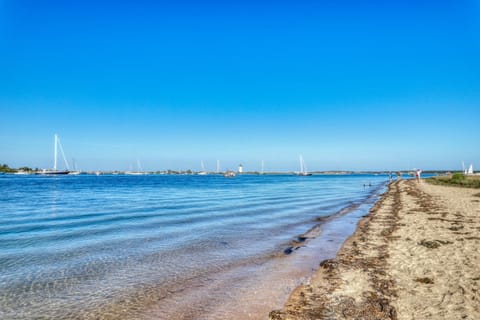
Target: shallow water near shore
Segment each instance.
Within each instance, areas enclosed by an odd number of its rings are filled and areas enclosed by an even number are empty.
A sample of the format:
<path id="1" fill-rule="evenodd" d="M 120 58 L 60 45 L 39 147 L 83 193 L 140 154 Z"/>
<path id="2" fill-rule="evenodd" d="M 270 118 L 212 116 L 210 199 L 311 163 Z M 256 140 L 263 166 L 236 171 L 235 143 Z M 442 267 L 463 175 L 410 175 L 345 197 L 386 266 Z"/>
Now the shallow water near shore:
<path id="1" fill-rule="evenodd" d="M 321 260 L 333 256 L 347 236 L 353 232 L 358 219 L 368 211 L 385 187 L 389 177 L 380 175 L 324 175 L 304 177 L 273 175 L 242 175 L 230 180 L 220 176 L 169 176 L 165 175 L 125 176 L 120 175 L 47 177 L 0 175 L 0 319 L 56 318 L 109 319 L 121 318 L 138 319 L 208 319 L 241 318 L 262 319 L 268 316 L 268 311 L 281 306 L 291 291 L 311 274 Z M 335 218 L 320 224 L 318 218 L 337 214 Z M 299 241 L 298 235 L 306 235 L 306 241 Z"/>

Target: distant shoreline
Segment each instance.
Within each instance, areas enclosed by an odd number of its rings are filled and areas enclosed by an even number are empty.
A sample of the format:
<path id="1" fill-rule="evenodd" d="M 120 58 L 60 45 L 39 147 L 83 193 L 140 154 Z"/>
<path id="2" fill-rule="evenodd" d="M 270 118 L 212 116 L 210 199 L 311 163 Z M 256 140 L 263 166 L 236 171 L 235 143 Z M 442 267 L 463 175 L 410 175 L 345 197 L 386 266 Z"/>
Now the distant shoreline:
<path id="1" fill-rule="evenodd" d="M 311 175 L 393 175 L 400 172 L 402 176 L 413 176 L 413 171 L 398 171 L 393 172 L 389 171 L 311 171 Z M 217 172 L 210 172 L 206 174 L 201 174 L 195 171 L 177 171 L 168 170 L 164 171 L 145 171 L 138 175 L 204 175 L 208 176 L 223 175 L 225 171 Z M 81 171 L 76 174 L 85 175 L 128 175 L 127 171 L 102 171 Z M 45 174 L 40 170 L 25 171 L 17 169 L 12 169 L 9 171 L 0 171 L 0 174 L 37 175 Z M 266 172 L 262 173 L 253 171 L 253 172 L 236 173 L 239 175 L 294 175 L 296 171 L 276 172 Z M 445 175 L 451 171 L 438 171 L 422 171 L 425 174 Z"/>
<path id="2" fill-rule="evenodd" d="M 362 174 L 395 175 L 399 173 L 402 175 L 413 175 L 415 170 L 409 170 L 403 169 L 401 170 L 338 170 L 308 171 L 313 175 L 343 175 Z M 182 170 L 175 170 L 168 169 L 164 170 L 141 171 L 141 173 L 145 175 L 157 175 L 155 174 L 163 175 L 167 174 L 174 175 L 220 175 L 225 173 L 227 171 L 210 171 L 205 174 L 205 172 L 190 169 Z M 15 168 L 10 168 L 8 165 L 4 164 L 0 166 L 0 174 L 42 174 L 42 169 L 25 167 Z M 244 171 L 246 172 L 236 174 L 243 175 L 292 175 L 296 173 L 296 171 L 267 171 L 263 172 L 257 171 Z M 81 171 L 80 169 L 79 173 L 84 175 L 89 174 L 97 175 L 102 174 L 125 174 L 129 171 L 115 170 L 89 170 Z M 448 170 L 440 169 L 438 170 L 423 170 L 423 174 L 432 174 L 443 175 L 449 173 L 456 172 L 456 170 Z"/>

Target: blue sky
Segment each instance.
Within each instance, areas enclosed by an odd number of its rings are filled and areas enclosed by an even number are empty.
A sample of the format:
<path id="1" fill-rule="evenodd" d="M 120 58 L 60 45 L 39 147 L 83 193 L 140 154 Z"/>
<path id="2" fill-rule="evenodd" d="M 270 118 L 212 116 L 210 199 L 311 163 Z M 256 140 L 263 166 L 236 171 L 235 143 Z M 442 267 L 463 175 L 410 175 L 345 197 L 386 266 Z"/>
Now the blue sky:
<path id="1" fill-rule="evenodd" d="M 185 2 L 137 1 L 0 1 L 0 162 L 15 166 L 52 167 L 53 133 L 59 133 L 68 159 L 74 158 L 82 170 L 128 169 L 140 159 L 145 169 L 199 169 L 201 159 L 210 170 L 220 158 L 223 168 L 233 168 L 242 162 L 247 170 L 257 170 L 263 158 L 267 170 L 298 170 L 298 155 L 302 153 L 310 170 L 352 170 L 418 168 L 458 168 L 462 160 L 480 168 L 480 24 L 480 1 L 294 1 Z"/>

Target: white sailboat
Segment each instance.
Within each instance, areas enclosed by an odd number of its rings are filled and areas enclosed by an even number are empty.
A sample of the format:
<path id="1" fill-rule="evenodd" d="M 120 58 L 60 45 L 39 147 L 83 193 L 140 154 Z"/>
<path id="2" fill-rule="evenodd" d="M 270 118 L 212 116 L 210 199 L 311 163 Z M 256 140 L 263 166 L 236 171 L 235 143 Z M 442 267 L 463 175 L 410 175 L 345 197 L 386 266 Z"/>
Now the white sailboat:
<path id="1" fill-rule="evenodd" d="M 73 175 L 77 175 L 81 174 L 81 170 L 80 172 L 77 168 L 76 162 L 77 161 L 73 160 L 73 171 L 72 171 L 68 174 Z"/>
<path id="2" fill-rule="evenodd" d="M 474 173 L 473 169 L 473 165 L 472 163 L 469 167 L 468 171 L 467 172 L 468 175 L 473 175 Z"/>
<path id="3" fill-rule="evenodd" d="M 206 175 L 208 174 L 205 169 L 204 163 L 205 162 L 201 161 L 201 171 L 200 171 L 196 174 L 201 175 Z"/>
<path id="4" fill-rule="evenodd" d="M 300 166 L 300 171 L 295 173 L 296 175 L 301 176 L 311 176 L 312 174 L 307 171 L 305 163 L 302 155 L 299 156 Z"/>
<path id="5" fill-rule="evenodd" d="M 71 173 L 69 172 L 69 166 L 64 153 L 63 148 L 57 134 L 55 134 L 54 137 L 54 164 L 53 169 L 45 169 L 40 172 L 40 174 L 57 175 L 62 174 L 62 175 Z M 57 167 L 57 156 L 58 154 L 57 149 L 59 145 L 61 153 L 62 154 L 66 169 L 67 170 L 58 170 Z"/>
<path id="6" fill-rule="evenodd" d="M 130 175 L 144 175 L 148 173 L 144 172 L 141 166 L 140 161 L 141 160 L 137 159 L 137 171 L 126 171 L 125 174 Z"/>

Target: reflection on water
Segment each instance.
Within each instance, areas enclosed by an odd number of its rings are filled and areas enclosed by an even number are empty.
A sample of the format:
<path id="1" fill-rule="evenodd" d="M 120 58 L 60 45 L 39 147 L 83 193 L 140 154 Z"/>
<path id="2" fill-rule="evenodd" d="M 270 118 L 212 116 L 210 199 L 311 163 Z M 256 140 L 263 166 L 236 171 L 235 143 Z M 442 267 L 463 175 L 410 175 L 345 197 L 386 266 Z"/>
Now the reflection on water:
<path id="1" fill-rule="evenodd" d="M 0 319 L 29 319 L 33 317 L 56 318 L 186 318 L 201 314 L 203 318 L 223 318 L 234 310 L 239 317 L 266 310 L 281 302 L 292 288 L 317 265 L 322 255 L 333 254 L 338 246 L 325 242 L 339 244 L 346 233 L 351 232 L 359 215 L 371 206 L 370 196 L 383 190 L 387 176 L 240 176 L 228 180 L 220 176 L 77 176 L 54 177 L 0 176 L 0 202 L 2 209 L 0 213 Z M 294 237 L 304 233 L 317 224 L 316 218 L 333 214 L 354 203 L 363 205 L 341 224 L 326 226 L 332 236 L 308 241 L 305 247 L 288 256 L 282 253 Z M 252 307 L 242 314 L 238 308 L 243 301 Z M 363 189 L 366 180 L 373 187 Z"/>

